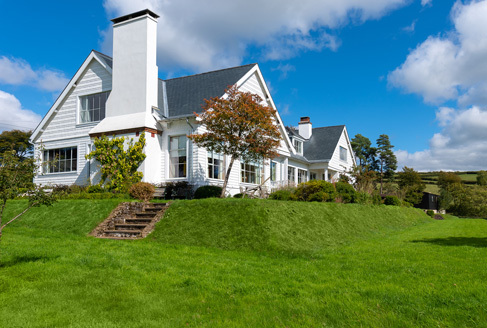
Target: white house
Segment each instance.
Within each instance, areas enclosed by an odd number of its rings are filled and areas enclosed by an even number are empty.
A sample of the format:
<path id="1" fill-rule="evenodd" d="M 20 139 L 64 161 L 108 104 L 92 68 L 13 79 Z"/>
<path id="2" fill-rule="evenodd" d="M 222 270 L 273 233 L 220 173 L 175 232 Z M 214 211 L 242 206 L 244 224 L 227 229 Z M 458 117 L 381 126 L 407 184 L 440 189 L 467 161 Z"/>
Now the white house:
<path id="1" fill-rule="evenodd" d="M 224 96 L 224 90 L 231 85 L 237 85 L 240 90 L 258 94 L 269 107 L 276 108 L 258 65 L 252 64 L 166 80 L 158 79 L 158 69 L 156 63 L 157 15 L 148 9 L 113 19 L 113 59 L 96 51 L 92 51 L 32 134 L 31 140 L 34 144 L 36 153 L 43 161 L 57 159 L 49 167 L 44 165 L 42 174 L 36 176 L 34 182 L 38 184 L 78 184 L 82 185 L 99 182 L 99 168 L 95 162 L 85 159 L 85 155 L 92 149 L 94 138 L 102 135 L 113 136 L 124 136 L 137 139 L 141 132 L 145 132 L 147 141 L 145 151 L 147 156 L 140 169 L 144 176 L 143 181 L 154 183 L 185 180 L 197 186 L 207 184 L 222 184 L 226 165 L 229 161 L 226 157 L 195 146 L 186 136 L 204 131 L 204 127 L 196 120 L 194 112 L 202 112 L 203 99 Z M 285 127 L 278 113 L 275 118 L 282 135 L 281 143 L 277 151 L 279 156 L 264 163 L 234 163 L 228 186 L 231 195 L 239 192 L 241 187 L 250 187 L 265 181 L 269 189 L 291 183 L 298 183 L 312 179 L 322 179 L 330 181 L 338 178 L 338 174 L 350 169 L 355 163 L 346 127 L 340 126 L 313 128 L 309 118 L 303 116 L 297 129 Z"/>

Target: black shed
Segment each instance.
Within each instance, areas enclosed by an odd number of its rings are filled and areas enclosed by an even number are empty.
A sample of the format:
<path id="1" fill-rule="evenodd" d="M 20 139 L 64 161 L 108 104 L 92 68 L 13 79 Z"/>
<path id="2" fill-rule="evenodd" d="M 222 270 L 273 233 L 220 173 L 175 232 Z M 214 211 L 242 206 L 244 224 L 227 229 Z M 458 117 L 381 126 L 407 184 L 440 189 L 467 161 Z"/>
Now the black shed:
<path id="1" fill-rule="evenodd" d="M 438 200 L 439 196 L 438 195 L 426 192 L 423 192 L 423 195 L 421 203 L 414 206 L 414 207 L 427 210 L 439 210 L 439 204 Z"/>

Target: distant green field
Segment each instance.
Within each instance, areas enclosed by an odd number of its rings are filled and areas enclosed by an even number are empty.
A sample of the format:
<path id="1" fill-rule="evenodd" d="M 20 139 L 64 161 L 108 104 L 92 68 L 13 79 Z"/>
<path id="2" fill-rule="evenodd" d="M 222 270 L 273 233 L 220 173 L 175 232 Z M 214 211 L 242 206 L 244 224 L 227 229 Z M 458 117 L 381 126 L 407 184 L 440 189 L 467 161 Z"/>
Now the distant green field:
<path id="1" fill-rule="evenodd" d="M 423 182 L 425 183 L 426 187 L 425 191 L 430 193 L 439 194 L 439 189 L 437 185 L 438 177 L 439 172 L 419 172 Z M 473 171 L 466 172 L 454 172 L 459 175 L 463 182 L 467 184 L 476 184 L 477 172 Z"/>
<path id="2" fill-rule="evenodd" d="M 100 240 L 86 235 L 118 204 L 116 200 L 79 200 L 61 201 L 50 208 L 38 208 L 4 230 L 0 247 L 0 327 L 487 327 L 487 298 L 485 260 L 487 256 L 487 220 L 459 219 L 449 217 L 441 222 L 429 219 L 421 211 L 396 207 L 241 200 L 176 201 L 148 239 L 135 241 Z M 23 207 L 26 202 L 16 201 L 7 204 L 7 218 Z"/>

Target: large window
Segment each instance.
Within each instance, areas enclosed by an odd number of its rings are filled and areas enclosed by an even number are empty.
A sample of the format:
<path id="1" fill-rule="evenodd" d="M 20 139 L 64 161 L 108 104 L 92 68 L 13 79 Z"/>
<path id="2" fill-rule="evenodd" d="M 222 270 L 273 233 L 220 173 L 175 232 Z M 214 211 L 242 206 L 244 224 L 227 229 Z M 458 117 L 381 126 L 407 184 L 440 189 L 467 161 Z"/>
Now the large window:
<path id="1" fill-rule="evenodd" d="M 186 149 L 187 140 L 186 136 L 176 136 L 174 137 L 170 137 L 169 154 L 170 152 L 170 167 L 169 178 L 181 178 L 187 176 L 187 147 Z"/>
<path id="2" fill-rule="evenodd" d="M 303 143 L 301 141 L 294 139 L 294 146 L 298 154 L 303 154 Z"/>
<path id="3" fill-rule="evenodd" d="M 295 168 L 293 167 L 288 166 L 288 181 L 293 182 L 295 182 Z"/>
<path id="4" fill-rule="evenodd" d="M 276 173 L 277 163 L 272 161 L 271 160 L 270 167 L 270 180 L 272 181 L 276 181 L 276 175 L 277 171 Z"/>
<path id="5" fill-rule="evenodd" d="M 302 183 L 307 181 L 306 180 L 307 172 L 304 170 L 298 169 L 298 183 Z"/>
<path id="6" fill-rule="evenodd" d="M 84 123 L 101 121 L 105 118 L 106 108 L 106 101 L 110 92 L 104 92 L 102 93 L 94 94 L 80 97 L 80 101 L 81 105 L 80 110 L 80 123 Z"/>
<path id="7" fill-rule="evenodd" d="M 77 147 L 72 147 L 68 148 L 64 148 L 45 150 L 43 158 L 44 160 L 44 173 L 54 173 L 71 172 L 77 170 Z"/>
<path id="8" fill-rule="evenodd" d="M 241 165 L 241 182 L 248 183 L 256 184 L 260 184 L 261 182 L 261 177 L 263 173 L 263 166 L 261 163 L 253 162 L 243 162 L 242 160 Z"/>
<path id="9" fill-rule="evenodd" d="M 223 175 L 224 165 L 223 167 L 224 158 L 222 154 L 217 153 L 208 151 L 208 178 L 223 180 Z"/>
<path id="10" fill-rule="evenodd" d="M 340 146 L 340 160 L 345 161 L 346 163 L 347 159 L 347 149 L 343 147 Z"/>

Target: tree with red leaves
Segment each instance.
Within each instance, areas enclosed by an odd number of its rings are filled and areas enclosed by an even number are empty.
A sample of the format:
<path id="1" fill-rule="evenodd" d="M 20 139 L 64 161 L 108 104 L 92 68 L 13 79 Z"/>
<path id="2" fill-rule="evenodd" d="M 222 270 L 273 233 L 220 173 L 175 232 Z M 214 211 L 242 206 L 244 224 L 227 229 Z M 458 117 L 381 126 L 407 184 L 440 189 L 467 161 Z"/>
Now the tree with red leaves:
<path id="1" fill-rule="evenodd" d="M 225 197 L 225 192 L 232 167 L 236 159 L 240 159 L 244 161 L 261 161 L 268 158 L 272 158 L 277 155 L 276 150 L 280 142 L 280 134 L 279 129 L 275 122 L 276 111 L 272 108 L 261 104 L 263 99 L 255 94 L 239 91 L 236 86 L 230 86 L 225 92 L 225 97 L 216 97 L 209 100 L 205 99 L 205 103 L 202 114 L 195 114 L 207 130 L 200 134 L 193 134 L 188 136 L 196 145 L 212 151 L 230 156 L 230 161 L 224 179 L 221 197 Z"/>

